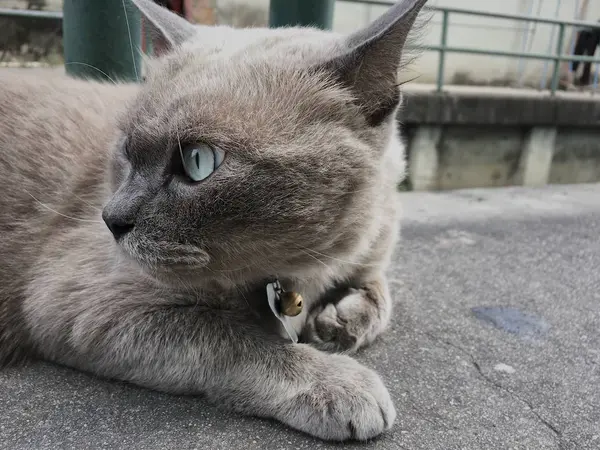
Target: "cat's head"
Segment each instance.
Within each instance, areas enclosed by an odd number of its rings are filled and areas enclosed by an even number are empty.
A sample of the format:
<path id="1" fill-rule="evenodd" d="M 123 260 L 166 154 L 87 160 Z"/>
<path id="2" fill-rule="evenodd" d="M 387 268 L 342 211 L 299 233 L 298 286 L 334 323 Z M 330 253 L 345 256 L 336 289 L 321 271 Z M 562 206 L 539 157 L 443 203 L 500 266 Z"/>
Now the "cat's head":
<path id="1" fill-rule="evenodd" d="M 375 237 L 382 217 L 372 209 L 379 203 L 390 157 L 386 153 L 396 151 L 398 160 L 402 158 L 394 117 L 400 100 L 397 78 L 406 38 L 426 0 L 402 0 L 368 27 L 348 36 L 307 28 L 237 30 L 226 27 L 195 26 L 149 0 L 133 0 L 169 51 L 153 63 L 139 94 L 120 123 L 122 139 L 114 154 L 111 168 L 113 194 L 102 214 L 119 244 L 132 259 L 164 281 L 189 284 L 208 279 L 250 282 L 269 276 L 292 277 L 327 270 L 338 260 L 350 260 Z M 400 178 L 404 162 L 398 161 Z"/>

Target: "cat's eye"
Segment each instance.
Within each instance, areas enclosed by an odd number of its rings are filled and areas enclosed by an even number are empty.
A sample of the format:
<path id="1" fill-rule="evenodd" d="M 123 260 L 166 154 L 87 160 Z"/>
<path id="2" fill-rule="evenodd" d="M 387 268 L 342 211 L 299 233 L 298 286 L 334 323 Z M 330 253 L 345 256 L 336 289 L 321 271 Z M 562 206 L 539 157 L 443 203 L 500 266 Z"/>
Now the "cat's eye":
<path id="1" fill-rule="evenodd" d="M 199 143 L 186 146 L 181 149 L 181 155 L 183 167 L 186 174 L 190 179 L 197 182 L 205 179 L 213 173 L 223 162 L 225 154 L 221 149 L 211 146 L 205 143 Z"/>

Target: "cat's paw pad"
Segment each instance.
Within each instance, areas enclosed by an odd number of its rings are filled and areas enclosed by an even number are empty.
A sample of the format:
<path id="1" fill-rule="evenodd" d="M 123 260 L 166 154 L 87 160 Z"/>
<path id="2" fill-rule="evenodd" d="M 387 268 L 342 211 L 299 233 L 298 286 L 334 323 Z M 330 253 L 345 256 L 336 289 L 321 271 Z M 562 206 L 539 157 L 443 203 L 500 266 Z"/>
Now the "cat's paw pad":
<path id="1" fill-rule="evenodd" d="M 374 302 L 368 298 L 363 290 L 352 290 L 351 293 L 336 303 L 329 303 L 311 311 L 302 334 L 303 340 L 310 343 L 323 350 L 330 351 L 354 351 L 372 341 L 381 331 L 385 325 L 381 317 L 381 313 Z"/>
<path id="2" fill-rule="evenodd" d="M 295 397 L 289 408 L 286 422 L 296 428 L 323 439 L 339 441 L 352 440 L 366 440 L 377 436 L 392 427 L 396 417 L 396 412 L 389 393 L 377 374 L 348 357 L 341 355 L 331 355 L 328 364 L 328 370 L 319 375 L 320 380 L 314 382 L 311 388 Z"/>

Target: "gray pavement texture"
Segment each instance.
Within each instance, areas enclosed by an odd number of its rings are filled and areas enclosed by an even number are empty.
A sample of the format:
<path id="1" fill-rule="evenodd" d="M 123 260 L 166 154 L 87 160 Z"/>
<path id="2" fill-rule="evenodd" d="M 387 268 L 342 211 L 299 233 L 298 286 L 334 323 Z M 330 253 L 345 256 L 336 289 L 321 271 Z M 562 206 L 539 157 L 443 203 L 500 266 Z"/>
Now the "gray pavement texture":
<path id="1" fill-rule="evenodd" d="M 30 367 L 0 371 L 0 449 L 334 449 L 340 447 L 374 449 L 600 449 L 600 184 L 533 189 L 518 188 L 403 194 L 405 209 L 403 240 L 389 274 L 396 305 L 394 322 L 386 334 L 357 358 L 382 374 L 395 401 L 399 417 L 392 431 L 368 443 L 330 444 L 303 435 L 274 422 L 244 417 L 221 411 L 199 398 L 167 396 L 121 383 L 109 382 L 53 365 L 38 363 Z"/>

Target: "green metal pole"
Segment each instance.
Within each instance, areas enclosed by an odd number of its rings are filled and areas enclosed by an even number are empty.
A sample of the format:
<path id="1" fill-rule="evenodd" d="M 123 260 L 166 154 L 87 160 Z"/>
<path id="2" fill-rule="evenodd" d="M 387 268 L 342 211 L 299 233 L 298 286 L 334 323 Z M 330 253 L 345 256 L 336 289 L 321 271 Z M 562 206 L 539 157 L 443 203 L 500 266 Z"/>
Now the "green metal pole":
<path id="1" fill-rule="evenodd" d="M 104 80 L 139 81 L 141 74 L 141 21 L 139 11 L 129 0 L 63 0 L 63 34 L 66 72 L 71 76 Z"/>
<path id="2" fill-rule="evenodd" d="M 445 61 L 447 42 L 448 33 L 449 17 L 449 11 L 443 11 L 443 16 L 441 34 L 441 40 L 439 54 L 438 70 L 437 79 L 437 91 L 442 92 L 444 83 L 445 67 Z"/>
<path id="3" fill-rule="evenodd" d="M 335 0 L 270 0 L 269 27 L 299 26 L 314 26 L 323 29 L 332 29 Z"/>

